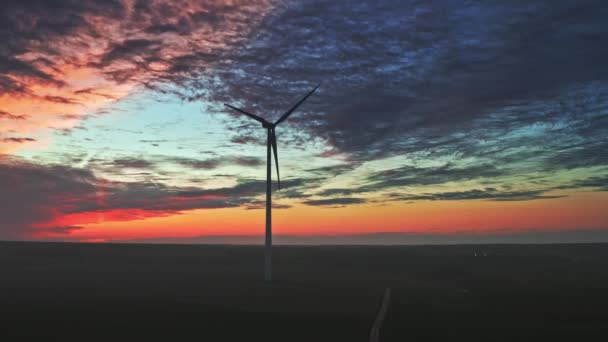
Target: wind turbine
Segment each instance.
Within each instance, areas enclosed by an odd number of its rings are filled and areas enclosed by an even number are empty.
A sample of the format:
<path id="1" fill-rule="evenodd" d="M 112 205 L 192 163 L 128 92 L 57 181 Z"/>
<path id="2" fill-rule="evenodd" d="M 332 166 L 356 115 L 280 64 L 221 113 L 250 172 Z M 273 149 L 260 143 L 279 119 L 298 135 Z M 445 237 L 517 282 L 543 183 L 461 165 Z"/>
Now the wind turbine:
<path id="1" fill-rule="evenodd" d="M 272 242 L 271 187 L 271 147 L 273 152 L 276 166 L 278 185 L 280 191 L 280 182 L 277 143 L 275 131 L 276 126 L 287 119 L 307 98 L 315 92 L 320 85 L 320 83 L 290 109 L 286 112 L 274 123 L 269 122 L 261 117 L 230 105 L 226 104 L 224 105 L 251 118 L 261 123 L 263 128 L 267 129 L 267 171 L 266 194 L 266 218 L 265 241 L 264 264 L 264 277 L 265 281 L 271 281 L 272 277 L 272 261 L 271 252 Z"/>

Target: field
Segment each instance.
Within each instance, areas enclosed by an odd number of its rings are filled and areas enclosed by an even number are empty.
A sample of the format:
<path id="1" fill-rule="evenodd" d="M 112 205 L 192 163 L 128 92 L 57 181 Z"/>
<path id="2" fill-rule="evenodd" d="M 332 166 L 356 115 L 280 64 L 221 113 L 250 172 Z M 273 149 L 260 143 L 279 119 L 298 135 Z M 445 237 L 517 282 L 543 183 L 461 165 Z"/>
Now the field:
<path id="1" fill-rule="evenodd" d="M 262 281 L 262 248 L 251 246 L 95 244 L 0 242 L 0 322 L 4 341 L 47 340 L 109 341 L 162 339 L 169 341 L 366 341 L 384 288 L 390 287 L 393 292 L 391 306 L 381 332 L 381 341 L 575 341 L 608 340 L 608 244 L 548 245 L 490 245 L 350 247 L 342 246 L 303 247 L 279 246 L 274 249 L 275 281 L 268 285 Z"/>

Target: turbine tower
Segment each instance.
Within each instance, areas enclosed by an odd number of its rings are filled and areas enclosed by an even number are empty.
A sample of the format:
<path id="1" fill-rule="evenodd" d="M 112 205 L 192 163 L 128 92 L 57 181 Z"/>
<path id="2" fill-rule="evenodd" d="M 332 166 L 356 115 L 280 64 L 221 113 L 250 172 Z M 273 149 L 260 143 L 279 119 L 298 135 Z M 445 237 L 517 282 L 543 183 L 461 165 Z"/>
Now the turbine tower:
<path id="1" fill-rule="evenodd" d="M 272 242 L 271 187 L 271 148 L 274 155 L 278 184 L 278 188 L 280 191 L 280 182 L 277 143 L 275 131 L 276 126 L 287 119 L 307 98 L 315 92 L 320 85 L 320 83 L 290 109 L 286 112 L 274 123 L 269 122 L 261 117 L 238 108 L 227 104 L 224 105 L 261 123 L 263 128 L 267 129 L 267 171 L 266 194 L 266 217 L 265 240 L 264 265 L 264 277 L 265 281 L 271 281 L 272 277 L 272 261 L 271 252 Z"/>

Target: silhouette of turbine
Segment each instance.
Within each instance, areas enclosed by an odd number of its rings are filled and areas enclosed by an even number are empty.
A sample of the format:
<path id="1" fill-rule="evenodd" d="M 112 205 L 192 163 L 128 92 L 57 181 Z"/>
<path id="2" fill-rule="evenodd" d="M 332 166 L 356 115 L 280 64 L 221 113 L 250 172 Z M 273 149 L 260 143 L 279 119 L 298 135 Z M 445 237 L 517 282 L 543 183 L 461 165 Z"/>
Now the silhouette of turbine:
<path id="1" fill-rule="evenodd" d="M 278 184 L 278 188 L 280 191 L 280 182 L 278 156 L 277 141 L 275 130 L 276 126 L 288 118 L 312 93 L 316 91 L 320 84 L 319 84 L 306 95 L 290 109 L 281 116 L 275 123 L 271 123 L 261 117 L 238 108 L 227 104 L 224 105 L 261 123 L 263 127 L 267 130 L 267 172 L 266 195 L 266 218 L 265 241 L 264 266 L 264 277 L 265 281 L 271 281 L 272 277 L 272 264 L 271 253 L 272 241 L 271 188 L 271 148 L 274 155 Z"/>

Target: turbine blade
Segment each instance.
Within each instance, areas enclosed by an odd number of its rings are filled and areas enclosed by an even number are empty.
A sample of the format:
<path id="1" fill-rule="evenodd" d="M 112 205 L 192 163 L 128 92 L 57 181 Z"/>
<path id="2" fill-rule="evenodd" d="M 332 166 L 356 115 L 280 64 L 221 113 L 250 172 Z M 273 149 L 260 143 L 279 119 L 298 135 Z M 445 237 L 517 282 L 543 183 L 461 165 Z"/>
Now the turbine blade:
<path id="1" fill-rule="evenodd" d="M 313 89 L 289 110 L 279 118 L 275 124 L 274 123 L 275 126 L 287 119 L 307 98 L 319 88 L 320 84 L 319 84 Z"/>
<path id="2" fill-rule="evenodd" d="M 278 187 L 279 191 L 281 189 L 280 182 L 279 169 L 278 154 L 277 141 L 274 128 L 271 131 L 271 141 L 274 154 L 276 170 L 277 174 Z"/>
<path id="3" fill-rule="evenodd" d="M 256 115 L 243 110 L 236 107 L 232 106 L 228 104 L 224 104 L 225 106 L 230 108 L 241 113 L 246 115 L 255 120 L 263 124 L 267 124 L 269 125 L 270 123 L 264 119 Z"/>

